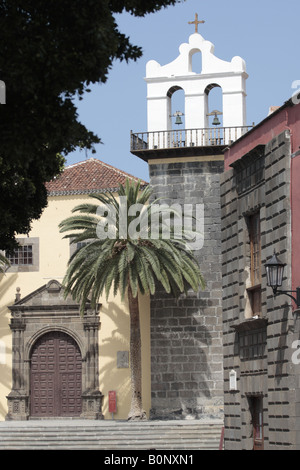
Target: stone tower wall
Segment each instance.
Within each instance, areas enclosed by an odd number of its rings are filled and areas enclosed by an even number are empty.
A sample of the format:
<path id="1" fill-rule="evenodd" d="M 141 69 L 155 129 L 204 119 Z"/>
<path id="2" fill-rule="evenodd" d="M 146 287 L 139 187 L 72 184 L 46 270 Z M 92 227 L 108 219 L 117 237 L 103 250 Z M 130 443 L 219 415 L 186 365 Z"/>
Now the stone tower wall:
<path id="1" fill-rule="evenodd" d="M 191 161 L 180 159 L 171 162 L 155 163 L 155 159 L 149 164 L 150 180 L 156 198 L 164 198 L 166 203 L 195 204 L 204 203 L 204 245 L 197 253 L 201 268 L 207 287 L 196 294 L 192 292 L 176 301 L 160 289 L 151 300 L 151 368 L 152 396 L 151 419 L 172 419 L 216 417 L 222 419 L 223 411 L 222 339 L 222 313 L 221 300 L 222 294 L 220 228 L 220 174 L 223 170 L 223 161 L 196 157 Z"/>

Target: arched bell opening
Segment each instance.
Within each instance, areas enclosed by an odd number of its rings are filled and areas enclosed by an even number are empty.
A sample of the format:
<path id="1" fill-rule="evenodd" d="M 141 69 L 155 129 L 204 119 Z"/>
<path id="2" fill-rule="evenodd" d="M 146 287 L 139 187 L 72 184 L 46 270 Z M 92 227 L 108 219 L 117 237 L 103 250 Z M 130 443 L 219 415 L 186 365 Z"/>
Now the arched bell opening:
<path id="1" fill-rule="evenodd" d="M 169 130 L 174 130 L 185 129 L 185 93 L 183 89 L 179 86 L 174 86 L 169 89 L 167 94 L 168 100 L 168 114 Z"/>
<path id="2" fill-rule="evenodd" d="M 219 84 L 214 83 L 207 86 L 205 90 L 206 105 L 205 128 L 212 128 L 223 127 L 223 94 L 222 89 Z"/>

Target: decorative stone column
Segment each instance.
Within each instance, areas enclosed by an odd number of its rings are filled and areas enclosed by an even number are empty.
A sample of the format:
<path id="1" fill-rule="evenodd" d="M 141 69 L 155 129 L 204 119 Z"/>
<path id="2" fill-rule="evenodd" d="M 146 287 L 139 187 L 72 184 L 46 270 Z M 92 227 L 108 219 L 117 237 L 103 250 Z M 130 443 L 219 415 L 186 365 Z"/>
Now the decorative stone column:
<path id="1" fill-rule="evenodd" d="M 104 419 L 102 412 L 102 407 L 103 395 L 99 390 L 99 371 L 98 367 L 99 357 L 98 341 L 97 337 L 100 324 L 99 318 L 92 310 L 88 310 L 87 315 L 84 319 L 84 330 L 86 337 L 86 341 L 87 349 L 85 361 L 86 361 L 85 368 L 86 372 L 85 383 L 85 389 L 82 395 L 82 412 L 81 417 L 87 419 Z"/>
<path id="2" fill-rule="evenodd" d="M 26 328 L 24 319 L 20 311 L 15 311 L 11 320 L 10 327 L 12 331 L 12 389 L 7 397 L 8 403 L 8 413 L 5 420 L 27 420 L 29 416 L 29 394 L 25 391 L 24 364 L 24 332 Z"/>

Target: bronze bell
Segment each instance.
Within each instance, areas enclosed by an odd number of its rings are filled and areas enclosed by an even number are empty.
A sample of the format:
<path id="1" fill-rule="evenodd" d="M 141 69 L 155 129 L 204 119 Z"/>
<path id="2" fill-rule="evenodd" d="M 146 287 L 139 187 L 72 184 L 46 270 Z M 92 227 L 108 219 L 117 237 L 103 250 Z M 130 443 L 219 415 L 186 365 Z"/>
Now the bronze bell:
<path id="1" fill-rule="evenodd" d="M 216 114 L 215 115 L 215 116 L 212 122 L 212 125 L 217 125 L 215 126 L 220 125 L 220 122 Z"/>
<path id="2" fill-rule="evenodd" d="M 182 124 L 182 121 L 180 116 L 178 115 L 177 114 L 175 124 L 180 125 Z"/>

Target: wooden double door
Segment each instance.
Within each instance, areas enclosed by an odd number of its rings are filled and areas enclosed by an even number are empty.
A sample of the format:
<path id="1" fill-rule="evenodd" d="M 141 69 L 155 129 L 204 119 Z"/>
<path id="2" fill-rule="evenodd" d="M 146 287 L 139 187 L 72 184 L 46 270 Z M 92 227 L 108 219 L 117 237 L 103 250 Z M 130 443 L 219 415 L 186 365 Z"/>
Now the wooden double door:
<path id="1" fill-rule="evenodd" d="M 250 410 L 252 418 L 253 434 L 253 450 L 264 450 L 264 434 L 263 411 L 263 400 L 262 396 L 253 396 L 249 398 L 250 406 Z"/>
<path id="2" fill-rule="evenodd" d="M 40 337 L 34 345 L 31 356 L 30 386 L 31 390 L 31 417 L 75 417 L 80 415 L 82 410 L 82 359 L 79 347 L 72 337 L 60 331 L 52 331 Z"/>

